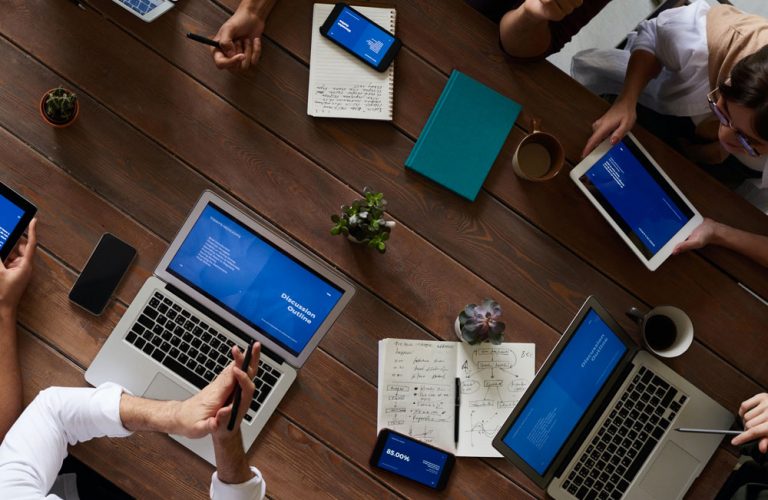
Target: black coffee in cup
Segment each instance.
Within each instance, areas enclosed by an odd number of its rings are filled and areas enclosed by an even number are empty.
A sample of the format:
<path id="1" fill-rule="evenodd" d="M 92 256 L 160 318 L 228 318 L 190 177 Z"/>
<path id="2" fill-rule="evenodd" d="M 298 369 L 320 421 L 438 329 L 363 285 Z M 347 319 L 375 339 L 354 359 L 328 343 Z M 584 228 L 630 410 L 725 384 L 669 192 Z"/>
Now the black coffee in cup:
<path id="1" fill-rule="evenodd" d="M 649 346 L 656 351 L 660 351 L 671 347 L 675 341 L 677 334 L 677 329 L 674 321 L 666 316 L 657 314 L 647 318 L 644 326 L 645 338 Z"/>

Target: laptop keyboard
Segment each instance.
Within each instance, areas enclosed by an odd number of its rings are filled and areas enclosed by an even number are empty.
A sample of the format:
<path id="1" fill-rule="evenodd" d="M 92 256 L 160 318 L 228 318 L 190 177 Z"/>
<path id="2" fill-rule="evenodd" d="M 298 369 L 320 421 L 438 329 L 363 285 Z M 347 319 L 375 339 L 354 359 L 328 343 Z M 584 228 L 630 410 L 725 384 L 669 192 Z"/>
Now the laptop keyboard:
<path id="1" fill-rule="evenodd" d="M 151 0 L 118 0 L 122 3 L 141 15 L 143 15 L 157 7 L 158 3 L 154 2 Z"/>
<path id="2" fill-rule="evenodd" d="M 200 389 L 209 384 L 231 361 L 231 340 L 206 323 L 185 307 L 160 291 L 155 291 L 125 338 L 126 341 Z M 250 407 L 256 413 L 281 376 L 280 372 L 260 359 L 255 380 L 256 389 Z M 253 418 L 250 412 L 243 418 L 249 423 Z"/>
<path id="3" fill-rule="evenodd" d="M 603 499 L 617 499 L 621 498 L 656 445 L 667 430 L 687 398 L 647 368 L 641 367 L 592 440 L 563 484 L 563 488 L 580 500 Z"/>

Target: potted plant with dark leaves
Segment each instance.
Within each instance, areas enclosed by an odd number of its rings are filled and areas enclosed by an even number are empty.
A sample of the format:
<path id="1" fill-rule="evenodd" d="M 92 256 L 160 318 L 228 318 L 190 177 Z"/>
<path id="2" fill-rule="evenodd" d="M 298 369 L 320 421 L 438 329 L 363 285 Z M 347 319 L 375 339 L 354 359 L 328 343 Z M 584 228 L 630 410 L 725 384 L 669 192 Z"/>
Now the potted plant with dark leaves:
<path id="1" fill-rule="evenodd" d="M 40 114 L 45 121 L 52 126 L 59 128 L 63 128 L 69 126 L 75 121 L 79 114 L 79 102 L 76 94 L 62 87 L 58 87 L 50 90 L 43 95 L 40 102 Z"/>
<path id="2" fill-rule="evenodd" d="M 369 246 L 384 254 L 386 250 L 386 243 L 389 239 L 391 230 L 395 225 L 395 221 L 388 221 L 384 219 L 384 214 L 387 203 L 382 193 L 376 192 L 367 187 L 364 190 L 364 198 L 353 201 L 350 205 L 342 205 L 340 215 L 332 214 L 331 219 L 334 224 L 330 231 L 332 235 L 345 235 L 351 241 Z"/>
<path id="3" fill-rule="evenodd" d="M 454 325 L 456 334 L 459 339 L 471 345 L 483 342 L 489 342 L 495 345 L 501 344 L 503 340 L 503 334 L 506 324 L 500 320 L 502 311 L 500 305 L 492 299 L 485 299 L 480 305 L 468 304 L 460 313 L 456 319 Z"/>

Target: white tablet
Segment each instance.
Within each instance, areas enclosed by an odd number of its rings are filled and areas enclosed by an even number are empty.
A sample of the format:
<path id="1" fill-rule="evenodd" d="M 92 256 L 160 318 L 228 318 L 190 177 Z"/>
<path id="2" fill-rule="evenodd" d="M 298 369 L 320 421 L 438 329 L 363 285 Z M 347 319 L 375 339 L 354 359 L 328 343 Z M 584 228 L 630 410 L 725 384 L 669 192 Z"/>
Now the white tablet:
<path id="1" fill-rule="evenodd" d="M 143 20 L 147 22 L 151 22 L 164 13 L 171 9 L 175 4 L 175 0 L 171 1 L 167 0 L 112 0 L 116 3 Z"/>
<path id="2" fill-rule="evenodd" d="M 649 270 L 653 271 L 668 258 L 676 245 L 685 240 L 702 221 L 702 217 L 641 145 L 631 133 L 613 147 L 607 139 L 571 171 L 570 177 Z"/>

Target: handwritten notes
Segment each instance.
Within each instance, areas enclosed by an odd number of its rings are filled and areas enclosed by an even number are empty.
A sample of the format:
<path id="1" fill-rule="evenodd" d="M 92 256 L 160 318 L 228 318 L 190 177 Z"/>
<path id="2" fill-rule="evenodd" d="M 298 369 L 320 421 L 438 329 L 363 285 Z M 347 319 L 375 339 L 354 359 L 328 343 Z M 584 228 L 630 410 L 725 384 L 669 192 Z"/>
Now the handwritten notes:
<path id="1" fill-rule="evenodd" d="M 379 391 L 378 428 L 390 428 L 463 456 L 500 456 L 491 446 L 492 439 L 534 376 L 534 344 L 508 344 L 497 346 L 486 344 L 471 346 L 456 342 L 425 341 L 386 339 L 379 343 Z M 459 435 L 458 448 L 454 440 L 455 390 L 457 377 L 460 386 Z"/>
<path id="2" fill-rule="evenodd" d="M 394 63 L 384 72 L 378 72 L 364 64 L 320 34 L 319 29 L 333 9 L 334 4 L 314 4 L 311 49 L 308 104 L 308 114 L 317 117 L 326 117 L 392 120 L 392 107 L 394 87 Z M 366 16 L 383 27 L 394 31 L 395 10 L 375 7 L 355 7 Z"/>
<path id="3" fill-rule="evenodd" d="M 526 343 L 507 343 L 496 346 L 485 344 L 470 346 L 459 342 L 457 350 L 458 376 L 460 380 L 461 393 L 459 441 L 457 455 L 465 456 L 502 457 L 491 445 L 493 438 L 498 432 L 504 422 L 525 391 L 535 375 L 535 345 Z"/>

